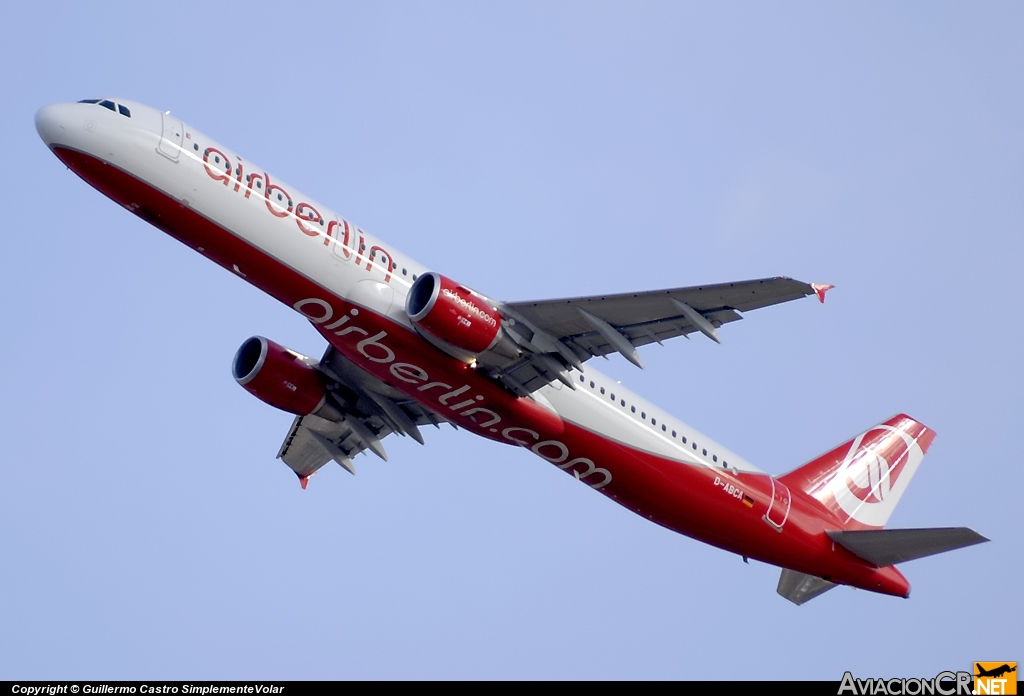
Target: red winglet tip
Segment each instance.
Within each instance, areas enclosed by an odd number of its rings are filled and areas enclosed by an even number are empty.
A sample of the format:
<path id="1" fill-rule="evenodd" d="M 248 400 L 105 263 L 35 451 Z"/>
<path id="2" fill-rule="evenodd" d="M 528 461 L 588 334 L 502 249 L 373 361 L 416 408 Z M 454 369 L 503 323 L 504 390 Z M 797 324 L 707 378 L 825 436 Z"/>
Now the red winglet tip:
<path id="1" fill-rule="evenodd" d="M 299 476 L 300 484 L 302 489 L 305 490 L 307 487 L 309 479 L 309 476 Z"/>
<path id="2" fill-rule="evenodd" d="M 812 283 L 811 287 L 817 295 L 821 303 L 825 303 L 825 296 L 826 292 L 834 288 L 836 286 L 829 284 L 822 284 Z"/>

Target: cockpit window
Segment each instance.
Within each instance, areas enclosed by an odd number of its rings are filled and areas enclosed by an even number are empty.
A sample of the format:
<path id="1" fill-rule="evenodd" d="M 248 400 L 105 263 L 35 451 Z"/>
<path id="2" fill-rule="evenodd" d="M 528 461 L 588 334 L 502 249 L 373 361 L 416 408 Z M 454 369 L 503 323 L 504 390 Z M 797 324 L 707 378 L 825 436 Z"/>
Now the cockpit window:
<path id="1" fill-rule="evenodd" d="M 84 99 L 77 102 L 84 104 L 97 104 L 112 111 L 114 111 L 126 117 L 131 118 L 131 112 L 129 108 L 121 104 L 116 104 L 110 100 L 90 99 Z"/>

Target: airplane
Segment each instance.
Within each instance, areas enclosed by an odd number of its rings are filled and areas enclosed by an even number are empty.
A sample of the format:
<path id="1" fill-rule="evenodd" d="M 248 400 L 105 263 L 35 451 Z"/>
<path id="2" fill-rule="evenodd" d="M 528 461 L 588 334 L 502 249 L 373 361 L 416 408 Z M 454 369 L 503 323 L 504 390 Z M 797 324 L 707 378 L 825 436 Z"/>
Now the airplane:
<path id="1" fill-rule="evenodd" d="M 83 180 L 131 212 L 297 311 L 329 344 L 319 361 L 258 335 L 238 348 L 231 367 L 236 381 L 257 398 L 295 416 L 277 455 L 297 475 L 302 487 L 329 461 L 355 474 L 354 456 L 367 451 L 386 460 L 384 441 L 389 435 L 408 436 L 423 444 L 422 426 L 449 424 L 494 441 L 527 449 L 606 497 L 664 527 L 742 556 L 781 567 L 777 593 L 799 605 L 841 584 L 906 598 L 911 586 L 894 564 L 987 541 L 969 528 L 883 529 L 933 440 L 935 432 L 904 413 L 891 417 L 783 476 L 770 475 L 591 367 L 590 358 L 618 354 L 642 369 L 638 347 L 696 333 L 720 344 L 720 329 L 753 310 L 806 297 L 824 298 L 831 287 L 780 277 L 623 294 L 512 302 L 495 300 L 417 262 L 170 113 L 124 99 L 104 98 L 43 106 L 34 117 L 38 134 L 56 157 Z"/>
<path id="2" fill-rule="evenodd" d="M 973 676 L 982 677 L 989 677 L 998 678 L 1012 672 L 1016 672 L 1016 666 L 1011 667 L 1009 664 L 1004 663 L 1003 665 L 989 670 L 977 666 L 977 673 Z"/>

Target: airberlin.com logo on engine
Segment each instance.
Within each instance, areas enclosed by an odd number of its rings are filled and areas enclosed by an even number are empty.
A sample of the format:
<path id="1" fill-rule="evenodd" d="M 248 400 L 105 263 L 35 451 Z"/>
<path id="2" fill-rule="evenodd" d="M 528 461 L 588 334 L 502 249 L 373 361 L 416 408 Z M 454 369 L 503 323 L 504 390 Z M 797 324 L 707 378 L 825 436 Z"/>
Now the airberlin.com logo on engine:
<path id="1" fill-rule="evenodd" d="M 491 315 L 484 311 L 475 303 L 462 297 L 458 293 L 447 288 L 445 288 L 442 293 L 448 298 L 455 302 L 465 309 L 481 319 L 490 326 L 496 326 L 497 322 Z"/>

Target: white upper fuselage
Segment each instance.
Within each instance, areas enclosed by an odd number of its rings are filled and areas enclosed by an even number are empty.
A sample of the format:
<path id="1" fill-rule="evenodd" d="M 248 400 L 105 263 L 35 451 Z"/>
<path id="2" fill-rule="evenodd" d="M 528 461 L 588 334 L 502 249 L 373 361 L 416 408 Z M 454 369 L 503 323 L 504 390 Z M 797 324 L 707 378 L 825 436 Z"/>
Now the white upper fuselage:
<path id="1" fill-rule="evenodd" d="M 49 146 L 57 145 L 94 156 L 167 194 L 333 296 L 356 303 L 414 332 L 405 310 L 405 298 L 414 280 L 429 269 L 340 217 L 337 213 L 174 117 L 133 101 L 113 99 L 114 111 L 99 104 L 57 104 L 42 108 L 36 116 L 37 129 Z M 533 399 L 554 411 L 563 420 L 640 451 L 689 464 L 725 471 L 758 472 L 752 465 L 594 369 L 586 366 L 584 372 L 570 373 L 577 387 L 574 392 L 556 381 L 534 393 Z M 241 277 L 247 278 L 247 268 L 242 262 L 228 266 Z M 436 350 L 424 341 L 424 351 Z"/>
<path id="2" fill-rule="evenodd" d="M 567 372 L 545 373 L 529 390 L 487 362 L 487 350 L 498 354 L 498 334 L 486 334 L 491 346 L 467 359 L 424 337 L 434 331 L 406 312 L 407 296 L 417 308 L 424 286 L 463 300 L 458 284 L 430 286 L 439 276 L 170 114 L 125 100 L 92 100 L 88 103 L 50 105 L 37 112 L 36 129 L 55 155 L 84 180 L 121 205 L 301 313 L 332 346 L 320 363 L 277 346 L 278 368 L 298 362 L 313 376 L 303 387 L 285 379 L 281 388 L 310 402 L 300 410 L 285 407 L 290 397 L 258 391 L 247 375 L 240 383 L 264 401 L 298 415 L 279 455 L 304 484 L 330 458 L 353 472 L 348 457 L 368 449 L 385 458 L 379 439 L 392 432 L 419 435 L 417 424 L 444 420 L 483 437 L 526 448 L 607 497 L 659 524 L 722 548 L 794 571 L 780 580 L 780 594 L 799 602 L 838 583 L 905 597 L 910 587 L 899 571 L 833 536 L 881 529 L 935 434 L 902 413 L 784 476 L 773 478 L 597 371 L 578 364 L 586 354 L 562 355 Z M 644 293 L 665 295 L 691 326 L 717 340 L 716 326 L 740 318 L 737 312 L 817 294 L 822 301 L 827 287 L 778 278 L 718 285 L 744 294 L 771 288 L 752 302 L 733 296 L 701 314 L 677 296 L 702 287 Z M 551 361 L 541 343 L 569 348 L 546 332 L 544 320 L 531 329 L 523 305 L 474 308 L 501 329 L 490 314 L 492 310 L 513 328 L 520 322 L 534 333 L 522 343 L 541 351 L 531 359 Z M 639 365 L 633 344 L 614 326 L 576 305 L 581 317 L 616 350 Z M 260 366 L 271 345 L 262 338 L 245 342 L 238 355 L 253 353 L 245 346 L 258 346 Z M 304 422 L 318 418 L 336 431 L 317 430 Z M 552 300 L 547 304 L 560 306 L 576 300 Z M 588 355 L 605 354 L 592 345 Z"/>

